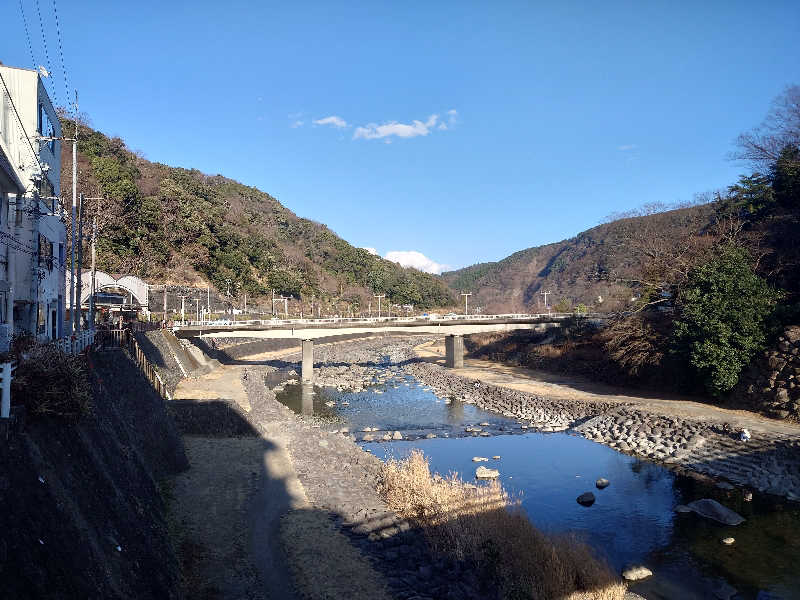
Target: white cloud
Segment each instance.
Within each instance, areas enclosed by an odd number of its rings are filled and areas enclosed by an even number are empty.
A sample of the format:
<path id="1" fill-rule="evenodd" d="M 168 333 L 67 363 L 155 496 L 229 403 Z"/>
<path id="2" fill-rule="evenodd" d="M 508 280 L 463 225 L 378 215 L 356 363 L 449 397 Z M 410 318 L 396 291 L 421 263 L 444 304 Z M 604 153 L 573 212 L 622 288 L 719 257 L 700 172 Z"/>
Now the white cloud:
<path id="1" fill-rule="evenodd" d="M 297 128 L 303 126 L 304 122 L 305 121 L 300 120 L 296 120 L 289 126 L 292 128 Z"/>
<path id="2" fill-rule="evenodd" d="M 335 115 L 331 115 L 320 119 L 314 120 L 313 123 L 317 125 L 330 125 L 337 128 L 346 128 L 348 125 L 346 121 L 340 117 Z"/>
<path id="3" fill-rule="evenodd" d="M 443 271 L 449 269 L 448 265 L 438 263 L 430 259 L 423 254 L 417 251 L 391 251 L 386 254 L 384 258 L 391 261 L 396 262 L 405 267 L 412 267 L 422 271 L 435 274 L 439 274 Z"/>
<path id="4" fill-rule="evenodd" d="M 622 145 L 617 147 L 618 152 L 619 151 L 624 151 L 622 152 L 633 150 L 637 148 L 637 144 L 628 144 L 626 145 Z"/>
<path id="5" fill-rule="evenodd" d="M 433 113 L 426 121 L 414 120 L 411 124 L 407 124 L 391 121 L 380 125 L 373 123 L 357 127 L 354 132 L 353 139 L 377 139 L 388 138 L 392 136 L 396 136 L 400 138 L 410 138 L 420 136 L 427 136 L 436 126 L 439 119 L 439 115 Z"/>
<path id="6" fill-rule="evenodd" d="M 362 247 L 362 249 L 366 250 L 369 254 L 376 255 L 378 255 L 378 253 L 376 249 L 371 247 Z"/>

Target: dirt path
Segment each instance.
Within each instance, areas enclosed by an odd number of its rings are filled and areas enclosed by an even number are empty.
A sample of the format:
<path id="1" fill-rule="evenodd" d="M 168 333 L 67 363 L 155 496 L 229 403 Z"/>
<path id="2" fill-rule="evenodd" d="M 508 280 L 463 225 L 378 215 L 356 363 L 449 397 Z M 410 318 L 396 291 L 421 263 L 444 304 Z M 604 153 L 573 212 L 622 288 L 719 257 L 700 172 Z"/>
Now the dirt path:
<path id="1" fill-rule="evenodd" d="M 295 596 L 280 544 L 280 517 L 291 509 L 307 507 L 307 501 L 284 450 L 259 437 L 215 438 L 185 436 L 184 441 L 191 468 L 174 479 L 172 521 L 184 575 L 184 588 L 189 598 L 232 598 L 292 600 Z"/>
<path id="2" fill-rule="evenodd" d="M 594 382 L 578 376 L 568 376 L 501 364 L 486 360 L 465 358 L 463 368 L 453 370 L 454 374 L 498 386 L 534 394 L 554 400 L 571 400 L 613 402 L 636 405 L 658 415 L 683 417 L 703 421 L 727 422 L 738 428 L 746 428 L 752 432 L 767 433 L 783 436 L 800 436 L 800 425 L 773 420 L 748 411 L 730 410 L 676 396 L 657 396 L 645 393 L 633 395 L 632 390 Z M 414 349 L 418 357 L 444 366 L 444 341 L 424 343 Z"/>

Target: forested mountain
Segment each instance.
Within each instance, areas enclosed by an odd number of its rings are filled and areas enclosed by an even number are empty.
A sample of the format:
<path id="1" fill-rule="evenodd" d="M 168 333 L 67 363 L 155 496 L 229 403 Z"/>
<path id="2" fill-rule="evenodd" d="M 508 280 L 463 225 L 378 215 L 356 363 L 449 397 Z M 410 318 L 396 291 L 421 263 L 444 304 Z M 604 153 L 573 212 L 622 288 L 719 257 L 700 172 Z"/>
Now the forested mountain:
<path id="1" fill-rule="evenodd" d="M 488 312 L 538 311 L 544 308 L 544 292 L 549 292 L 546 304 L 567 310 L 580 303 L 595 310 L 614 311 L 636 303 L 630 299 L 639 297 L 633 280 L 641 277 L 641 268 L 648 256 L 666 252 L 677 241 L 694 235 L 701 236 L 707 231 L 715 212 L 714 204 L 699 205 L 659 212 L 659 207 L 650 206 L 639 216 L 626 216 L 583 232 L 572 238 L 551 244 L 524 249 L 496 262 L 481 263 L 458 270 L 443 273 L 442 278 L 454 291 L 474 292 L 471 302 L 476 306 L 482 306 Z"/>
<path id="2" fill-rule="evenodd" d="M 114 273 L 132 273 L 154 283 L 212 285 L 225 293 L 229 287 L 236 298 L 245 293 L 254 301 L 274 292 L 308 300 L 313 296 L 331 312 L 365 309 L 373 293 L 385 293 L 393 303 L 413 304 L 421 308 L 453 304 L 452 292 L 437 277 L 393 263 L 347 243 L 324 225 L 295 215 L 269 194 L 227 178 L 151 162 L 129 150 L 121 139 L 108 137 L 85 124 L 79 124 L 79 189 L 88 198 L 103 198 L 87 201 L 84 223 L 91 223 L 93 215 L 98 216 L 97 268 Z M 71 151 L 62 152 L 62 188 L 67 195 L 71 187 Z M 73 132 L 74 124 L 64 121 L 64 131 Z M 88 267 L 89 253 L 84 252 L 83 266 Z"/>

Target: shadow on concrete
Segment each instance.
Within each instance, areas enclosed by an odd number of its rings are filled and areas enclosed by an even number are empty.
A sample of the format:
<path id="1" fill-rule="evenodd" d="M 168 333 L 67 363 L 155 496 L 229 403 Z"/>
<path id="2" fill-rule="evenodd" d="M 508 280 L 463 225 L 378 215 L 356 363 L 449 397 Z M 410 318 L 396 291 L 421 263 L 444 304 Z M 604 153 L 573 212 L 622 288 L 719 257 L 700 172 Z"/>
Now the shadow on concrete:
<path id="1" fill-rule="evenodd" d="M 161 350 L 156 346 L 145 332 L 138 332 L 133 334 L 148 361 L 161 368 L 167 368 L 168 366 L 167 362 L 164 357 Z M 156 331 L 155 333 L 160 335 L 160 331 Z"/>

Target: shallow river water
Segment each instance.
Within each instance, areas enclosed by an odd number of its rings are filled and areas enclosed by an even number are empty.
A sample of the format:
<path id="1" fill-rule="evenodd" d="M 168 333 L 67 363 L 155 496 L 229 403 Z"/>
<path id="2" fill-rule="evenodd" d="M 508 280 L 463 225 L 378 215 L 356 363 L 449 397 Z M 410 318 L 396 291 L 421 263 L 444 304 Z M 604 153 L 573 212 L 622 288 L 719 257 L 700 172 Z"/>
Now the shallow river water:
<path id="1" fill-rule="evenodd" d="M 414 379 L 397 374 L 394 379 L 358 393 L 339 392 L 331 388 L 288 386 L 277 398 L 298 413 L 312 414 L 357 432 L 377 426 L 376 436 L 395 431 L 412 440 L 360 443 L 382 459 L 392 456 L 401 458 L 417 447 L 430 459 L 431 470 L 443 474 L 458 472 L 466 482 L 472 480 L 479 464 L 500 470 L 503 487 L 520 500 L 531 520 L 544 531 L 574 533 L 594 547 L 618 572 L 627 565 L 642 564 L 653 570 L 654 576 L 630 588 L 649 599 L 738 598 L 800 598 L 800 505 L 756 493 L 752 502 L 744 502 L 741 490 L 724 490 L 674 473 L 655 463 L 639 460 L 569 433 L 525 433 L 516 421 L 454 400 L 446 403 Z M 712 497 L 748 519 L 734 528 L 695 515 L 675 513 L 675 505 Z M 589 508 L 576 503 L 577 496 L 587 491 L 593 491 L 597 501 Z M 492 435 L 484 438 L 464 431 L 466 427 L 477 426 Z M 610 480 L 610 486 L 599 491 L 594 484 L 600 476 Z M 474 456 L 489 457 L 497 455 L 502 458 L 478 464 L 471 461 Z M 732 546 L 721 545 L 720 539 L 730 536 L 736 540 Z M 424 439 L 430 433 L 436 434 L 436 439 Z"/>

